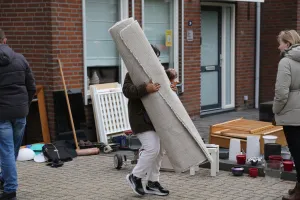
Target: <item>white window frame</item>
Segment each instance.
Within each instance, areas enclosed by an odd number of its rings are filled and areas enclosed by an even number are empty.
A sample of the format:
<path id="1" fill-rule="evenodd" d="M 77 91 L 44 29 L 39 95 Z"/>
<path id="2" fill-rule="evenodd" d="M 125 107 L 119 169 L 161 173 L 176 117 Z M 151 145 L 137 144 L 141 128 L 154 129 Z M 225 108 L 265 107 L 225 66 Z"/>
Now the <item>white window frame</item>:
<path id="1" fill-rule="evenodd" d="M 173 46 L 174 50 L 173 53 L 174 64 L 174 68 L 179 74 L 179 28 L 178 23 L 179 23 L 178 19 L 179 15 L 179 9 L 178 0 L 172 0 L 173 2 L 173 29 L 172 31 L 174 40 L 173 41 Z M 148 1 L 146 0 L 142 0 L 141 5 L 142 3 L 142 28 L 146 27 L 145 26 L 144 23 L 145 16 L 144 15 L 145 5 L 145 1 Z"/>
<path id="2" fill-rule="evenodd" d="M 85 105 L 88 105 L 88 100 L 90 99 L 90 95 L 88 82 L 87 73 L 88 68 L 87 63 L 87 55 L 86 30 L 86 0 L 82 0 L 82 14 L 83 34 L 83 58 L 84 78 L 84 101 Z M 119 14 L 121 20 L 124 19 L 128 18 L 129 13 L 128 12 L 129 8 L 128 1 L 120 0 L 119 1 L 119 7 L 120 5 Z M 120 64 L 121 70 L 119 70 L 121 79 L 123 82 L 124 72 L 125 74 L 124 69 L 126 69 L 125 65 L 121 58 L 120 59 Z"/>
<path id="3" fill-rule="evenodd" d="M 222 85 L 221 89 L 222 89 L 221 93 L 222 97 L 222 104 L 221 102 L 222 109 L 227 109 L 234 108 L 235 106 L 235 31 L 236 33 L 235 24 L 235 4 L 223 3 L 206 2 L 202 2 L 201 5 L 206 6 L 218 6 L 222 7 L 222 35 L 221 64 L 222 68 L 221 69 L 221 81 Z M 231 13 L 232 17 L 231 22 L 232 26 L 231 27 L 231 62 L 232 60 L 231 67 L 231 102 L 230 104 L 226 104 L 226 68 L 224 67 L 226 63 L 226 58 L 225 54 L 226 48 L 226 13 L 224 10 L 225 7 L 230 7 L 231 9 Z"/>

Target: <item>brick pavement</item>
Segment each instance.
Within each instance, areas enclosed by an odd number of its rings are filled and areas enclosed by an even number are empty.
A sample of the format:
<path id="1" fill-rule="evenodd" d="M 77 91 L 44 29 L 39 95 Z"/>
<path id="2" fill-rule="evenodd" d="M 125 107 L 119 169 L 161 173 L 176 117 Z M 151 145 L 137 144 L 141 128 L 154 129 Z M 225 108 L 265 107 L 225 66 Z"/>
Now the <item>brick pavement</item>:
<path id="1" fill-rule="evenodd" d="M 129 173 L 133 166 L 131 165 L 118 171 L 113 168 L 113 162 L 112 157 L 97 155 L 98 156 L 79 157 L 59 168 L 55 169 L 32 161 L 24 162 L 18 162 L 19 178 L 20 188 L 18 194 L 18 200 L 60 200 L 64 199 L 81 200 L 127 200 L 144 199 L 189 200 L 200 200 L 204 199 L 215 200 L 226 200 L 233 199 L 237 200 L 248 199 L 254 200 L 259 199 L 264 200 L 279 199 L 289 188 L 293 187 L 293 182 L 287 182 L 279 181 L 274 184 L 270 184 L 263 178 L 235 177 L 231 176 L 229 172 L 221 171 L 217 177 L 209 177 L 209 169 L 200 169 L 195 176 L 191 176 L 187 173 L 177 174 L 170 172 L 161 172 L 161 181 L 163 185 L 170 189 L 171 193 L 169 197 L 160 197 L 149 195 L 142 198 L 136 197 L 127 184 L 124 177 Z"/>
<path id="2" fill-rule="evenodd" d="M 127 200 L 144 199 L 189 200 L 200 200 L 204 199 L 215 200 L 226 200 L 233 199 L 237 200 L 248 199 L 255 200 L 259 199 L 262 200 L 281 199 L 281 196 L 286 193 L 288 189 L 293 187 L 295 183 L 277 180 L 275 183 L 270 183 L 261 177 L 253 179 L 246 176 L 240 177 L 233 177 L 229 172 L 221 171 L 217 177 L 209 177 L 209 169 L 200 169 L 195 176 L 191 176 L 187 173 L 178 174 L 170 172 L 161 172 L 161 181 L 163 185 L 170 189 L 171 193 L 169 197 L 160 197 L 147 195 L 142 198 L 136 197 L 127 184 L 124 177 L 132 170 L 132 164 L 118 171 L 113 168 L 113 154 L 104 155 L 81 157 L 76 158 L 60 168 L 54 169 L 39 163 L 34 163 L 33 161 L 23 162 L 18 162 L 19 178 L 20 188 L 18 194 L 18 200 L 53 200 L 73 199 L 76 200 Z M 244 117 L 248 119 L 258 119 L 258 114 L 256 110 L 243 111 L 227 113 L 194 120 L 197 127 L 201 135 L 207 138 L 209 125 L 225 121 L 239 117 Z"/>

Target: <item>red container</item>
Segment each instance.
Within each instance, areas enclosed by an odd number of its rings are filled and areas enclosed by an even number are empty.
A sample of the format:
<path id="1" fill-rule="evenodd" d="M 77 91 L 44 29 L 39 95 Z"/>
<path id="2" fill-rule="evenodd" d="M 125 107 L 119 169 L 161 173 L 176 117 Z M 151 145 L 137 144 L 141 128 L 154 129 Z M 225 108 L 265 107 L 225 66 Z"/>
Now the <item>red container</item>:
<path id="1" fill-rule="evenodd" d="M 288 171 L 289 172 L 293 170 L 293 165 L 295 164 L 291 161 L 283 161 L 284 171 Z"/>
<path id="2" fill-rule="evenodd" d="M 282 161 L 283 160 L 282 156 L 278 155 L 270 155 L 269 158 L 269 160 L 273 160 Z"/>
<path id="3" fill-rule="evenodd" d="M 249 168 L 249 176 L 255 178 L 258 176 L 258 169 L 256 168 Z"/>
<path id="4" fill-rule="evenodd" d="M 236 156 L 237 164 L 241 165 L 245 165 L 246 161 L 246 155 L 238 155 Z"/>

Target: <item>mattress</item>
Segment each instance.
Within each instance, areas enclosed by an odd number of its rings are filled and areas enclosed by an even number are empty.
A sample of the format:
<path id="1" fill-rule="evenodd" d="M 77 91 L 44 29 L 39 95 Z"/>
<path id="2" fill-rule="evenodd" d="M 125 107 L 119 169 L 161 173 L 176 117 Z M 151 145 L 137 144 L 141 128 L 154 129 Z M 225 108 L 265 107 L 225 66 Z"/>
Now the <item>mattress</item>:
<path id="1" fill-rule="evenodd" d="M 147 95 L 141 99 L 146 110 L 154 126 L 156 131 L 160 138 L 167 155 L 176 173 L 177 172 L 183 172 L 188 170 L 193 166 L 203 163 L 212 159 L 201 137 L 184 107 L 175 92 L 171 90 L 170 83 L 162 65 L 153 50 L 138 22 L 133 20 L 132 18 L 128 18 L 117 23 L 110 28 L 109 31 L 124 62 L 131 78 L 133 82 L 136 86 L 140 85 L 151 80 L 161 84 L 161 88 L 158 92 Z"/>

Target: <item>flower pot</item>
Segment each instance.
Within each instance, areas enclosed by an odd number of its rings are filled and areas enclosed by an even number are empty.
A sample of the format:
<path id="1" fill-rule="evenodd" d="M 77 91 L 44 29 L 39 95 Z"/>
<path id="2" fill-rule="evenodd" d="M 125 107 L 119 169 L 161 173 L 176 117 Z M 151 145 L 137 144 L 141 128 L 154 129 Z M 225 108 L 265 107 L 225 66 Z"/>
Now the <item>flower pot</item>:
<path id="1" fill-rule="evenodd" d="M 270 155 L 269 158 L 269 160 L 273 160 L 282 161 L 283 157 L 282 159 L 282 156 L 278 155 Z"/>
<path id="2" fill-rule="evenodd" d="M 264 154 L 265 160 L 269 160 L 269 156 L 272 155 L 281 155 L 281 146 L 280 144 L 268 143 L 266 144 L 264 144 Z"/>
<path id="3" fill-rule="evenodd" d="M 294 163 L 291 161 L 283 161 L 284 172 L 285 171 L 289 172 L 293 171 L 293 167 Z"/>
<path id="4" fill-rule="evenodd" d="M 255 178 L 258 176 L 258 169 L 256 168 L 249 168 L 249 176 Z"/>
<path id="5" fill-rule="evenodd" d="M 237 164 L 241 165 L 245 165 L 246 161 L 246 155 L 238 155 L 236 156 Z"/>
<path id="6" fill-rule="evenodd" d="M 265 135 L 264 137 L 263 135 L 264 143 L 264 144 L 271 143 L 276 143 L 276 141 L 278 137 L 277 136 L 269 135 Z"/>
<path id="7" fill-rule="evenodd" d="M 232 167 L 231 170 L 233 175 L 236 176 L 242 176 L 244 172 L 244 168 L 239 166 L 234 166 L 236 167 Z"/>

